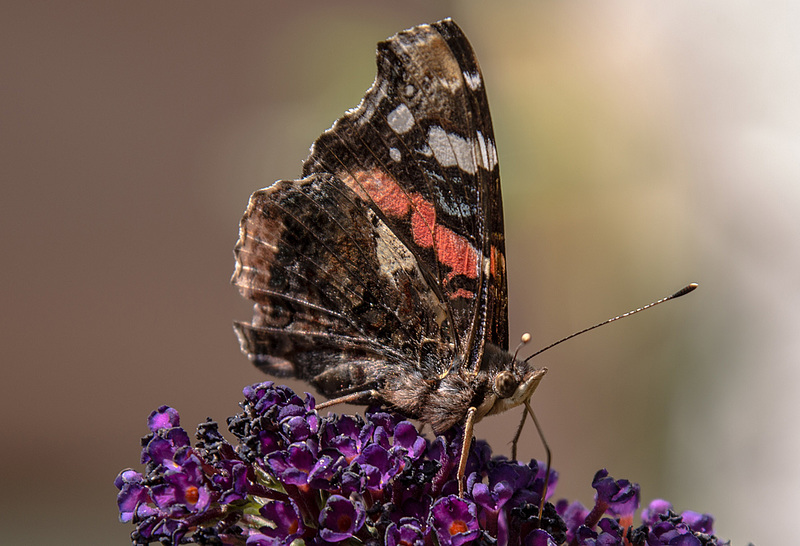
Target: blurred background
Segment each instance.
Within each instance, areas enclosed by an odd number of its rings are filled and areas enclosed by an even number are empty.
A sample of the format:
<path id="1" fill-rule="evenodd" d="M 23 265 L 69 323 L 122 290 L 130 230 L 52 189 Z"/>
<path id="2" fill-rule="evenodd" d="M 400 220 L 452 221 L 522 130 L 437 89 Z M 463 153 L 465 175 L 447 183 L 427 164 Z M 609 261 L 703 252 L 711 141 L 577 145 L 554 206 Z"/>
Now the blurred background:
<path id="1" fill-rule="evenodd" d="M 187 430 L 209 416 L 221 422 L 237 411 L 243 386 L 264 379 L 240 354 L 230 323 L 251 313 L 230 283 L 238 222 L 250 192 L 282 178 L 296 178 L 311 142 L 347 109 L 355 106 L 375 76 L 375 43 L 404 28 L 452 15 L 469 37 L 481 62 L 492 111 L 504 185 L 512 336 L 531 331 L 530 352 L 580 328 L 698 282 L 701 289 L 685 298 L 578 338 L 536 358 L 551 369 L 533 400 L 561 474 L 557 495 L 592 502 L 591 478 L 598 467 L 641 484 L 643 501 L 667 497 L 676 507 L 714 513 L 717 533 L 737 544 L 783 543 L 800 502 L 800 433 L 800 99 L 800 9 L 786 2 L 674 1 L 472 2 L 70 2 L 6 2 L 0 24 L 2 198 L 0 202 L 3 378 L 0 389 L 5 440 L 0 455 L 0 518 L 5 544 L 129 544 L 130 526 L 118 523 L 113 480 L 119 469 L 137 466 L 148 413 L 163 403 L 179 408 Z M 477 433 L 506 455 L 519 416 L 515 411 L 478 424 Z M 520 445 L 521 458 L 542 457 L 542 446 L 531 428 Z"/>

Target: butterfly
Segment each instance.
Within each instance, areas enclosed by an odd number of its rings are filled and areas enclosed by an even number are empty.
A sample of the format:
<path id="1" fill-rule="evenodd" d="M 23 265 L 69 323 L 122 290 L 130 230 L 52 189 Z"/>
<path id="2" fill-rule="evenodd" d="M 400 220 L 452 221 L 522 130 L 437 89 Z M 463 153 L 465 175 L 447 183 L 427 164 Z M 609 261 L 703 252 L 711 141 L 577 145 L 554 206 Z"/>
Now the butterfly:
<path id="1" fill-rule="evenodd" d="M 254 304 L 253 320 L 234 324 L 242 350 L 257 367 L 272 376 L 304 379 L 332 400 L 318 407 L 339 403 L 381 403 L 425 424 L 438 435 L 459 423 L 466 425 L 459 475 L 462 479 L 473 425 L 484 417 L 527 403 L 547 371 L 509 353 L 508 308 L 503 210 L 497 154 L 483 77 L 469 41 L 451 19 L 407 29 L 377 45 L 377 77 L 358 106 L 347 112 L 315 141 L 298 180 L 283 180 L 253 193 L 241 221 L 233 282 Z"/>

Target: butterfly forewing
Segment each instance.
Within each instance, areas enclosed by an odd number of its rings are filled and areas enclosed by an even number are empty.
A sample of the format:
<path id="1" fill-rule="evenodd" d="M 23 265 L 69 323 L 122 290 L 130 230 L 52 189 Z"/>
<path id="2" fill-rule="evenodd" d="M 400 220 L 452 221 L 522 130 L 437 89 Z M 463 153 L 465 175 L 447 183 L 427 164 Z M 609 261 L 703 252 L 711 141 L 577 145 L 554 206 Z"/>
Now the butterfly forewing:
<path id="1" fill-rule="evenodd" d="M 480 364 L 485 342 L 508 349 L 507 307 L 502 208 L 496 152 L 482 76 L 470 44 L 454 22 L 447 20 L 399 33 L 378 46 L 378 75 L 359 106 L 344 115 L 314 143 L 300 180 L 279 182 L 254 194 L 242 221 L 236 250 L 237 266 L 233 281 L 255 304 L 253 323 L 236 325 L 244 351 L 266 372 L 311 380 L 325 395 L 334 396 L 375 388 L 389 375 L 431 382 L 446 373 L 475 373 Z"/>

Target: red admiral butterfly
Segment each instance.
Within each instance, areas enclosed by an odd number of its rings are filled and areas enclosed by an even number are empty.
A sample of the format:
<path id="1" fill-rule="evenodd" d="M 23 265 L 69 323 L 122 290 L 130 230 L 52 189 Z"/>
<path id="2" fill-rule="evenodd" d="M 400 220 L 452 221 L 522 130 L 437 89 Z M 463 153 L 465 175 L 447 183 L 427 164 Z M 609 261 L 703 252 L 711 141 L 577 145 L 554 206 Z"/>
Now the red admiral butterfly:
<path id="1" fill-rule="evenodd" d="M 332 400 L 326 404 L 380 402 L 428 425 L 438 434 L 461 422 L 466 426 L 460 477 L 473 424 L 482 418 L 527 402 L 546 372 L 509 353 L 508 310 L 502 200 L 497 155 L 482 74 L 468 40 L 452 20 L 407 29 L 377 45 L 377 77 L 359 105 L 338 120 L 314 142 L 299 180 L 281 181 L 255 192 L 241 221 L 233 280 L 244 296 L 255 301 L 253 322 L 234 325 L 243 351 L 266 374 L 304 379 Z"/>

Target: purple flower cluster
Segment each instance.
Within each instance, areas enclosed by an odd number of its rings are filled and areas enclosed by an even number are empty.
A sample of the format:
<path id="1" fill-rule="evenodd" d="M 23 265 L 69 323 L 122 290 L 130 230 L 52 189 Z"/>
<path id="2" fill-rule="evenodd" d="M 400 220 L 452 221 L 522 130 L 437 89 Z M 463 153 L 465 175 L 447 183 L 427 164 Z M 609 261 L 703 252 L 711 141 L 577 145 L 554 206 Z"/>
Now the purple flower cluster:
<path id="1" fill-rule="evenodd" d="M 228 419 L 228 428 L 237 440 L 235 447 L 220 434 L 216 423 L 210 420 L 198 427 L 197 442 L 193 447 L 174 409 L 163 406 L 152 413 L 148 421 L 151 433 L 143 439 L 142 461 L 146 466 L 143 474 L 127 468 L 115 479 L 121 521 L 133 523 L 132 543 L 197 544 L 262 546 L 336 543 L 399 546 L 460 546 L 465 544 L 545 546 L 564 544 L 587 546 L 633 545 L 722 545 L 712 534 L 712 517 L 689 511 L 677 516 L 666 501 L 656 501 L 642 512 L 643 525 L 633 528 L 633 515 L 639 504 L 639 487 L 624 480 L 616 481 L 601 469 L 594 478 L 595 504 L 590 510 L 577 503 L 547 503 L 540 522 L 539 509 L 545 480 L 543 465 L 535 460 L 527 464 L 492 456 L 488 443 L 473 441 L 467 463 L 465 497 L 458 497 L 457 473 L 463 430 L 457 428 L 431 441 L 421 436 L 409 421 L 375 407 L 367 411 L 365 417 L 333 414 L 320 418 L 310 394 L 303 400 L 287 388 L 267 382 L 247 387 L 241 413 Z M 551 470 L 547 497 L 552 493 L 558 475 Z"/>
<path id="2" fill-rule="evenodd" d="M 722 546 L 730 544 L 713 536 L 713 516 L 687 511 L 679 515 L 673 513 L 671 504 L 663 500 L 652 501 L 648 507 L 641 511 L 642 525 L 636 528 L 632 526 L 635 513 L 638 509 L 640 497 L 639 486 L 626 480 L 613 480 L 606 470 L 602 469 L 595 474 L 592 485 L 595 490 L 595 506 L 589 510 L 577 502 L 571 503 L 563 499 L 556 503 L 556 511 L 565 521 L 567 528 L 566 538 L 568 544 L 581 546 L 634 545 L 660 546 L 665 545 L 690 546 Z"/>

